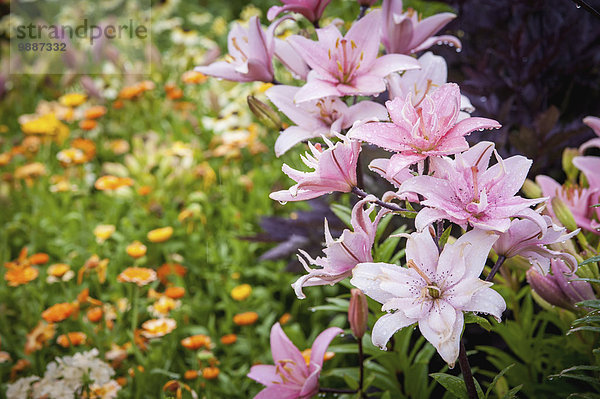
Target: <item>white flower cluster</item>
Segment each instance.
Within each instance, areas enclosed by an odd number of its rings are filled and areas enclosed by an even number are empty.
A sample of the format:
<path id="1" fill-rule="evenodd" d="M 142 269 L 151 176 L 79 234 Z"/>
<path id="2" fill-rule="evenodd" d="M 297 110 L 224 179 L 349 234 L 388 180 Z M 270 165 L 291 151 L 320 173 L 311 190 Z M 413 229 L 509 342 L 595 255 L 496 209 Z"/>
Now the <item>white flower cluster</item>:
<path id="1" fill-rule="evenodd" d="M 93 399 L 115 399 L 120 388 L 117 382 L 110 378 L 114 375 L 114 371 L 109 364 L 98 358 L 99 351 L 95 348 L 89 351 L 77 353 L 72 356 L 65 356 L 57 359 L 47 365 L 46 371 L 42 379 L 36 376 L 22 378 L 9 385 L 6 394 L 8 399 L 36 399 L 40 398 L 57 399 L 71 399 L 78 397 Z"/>

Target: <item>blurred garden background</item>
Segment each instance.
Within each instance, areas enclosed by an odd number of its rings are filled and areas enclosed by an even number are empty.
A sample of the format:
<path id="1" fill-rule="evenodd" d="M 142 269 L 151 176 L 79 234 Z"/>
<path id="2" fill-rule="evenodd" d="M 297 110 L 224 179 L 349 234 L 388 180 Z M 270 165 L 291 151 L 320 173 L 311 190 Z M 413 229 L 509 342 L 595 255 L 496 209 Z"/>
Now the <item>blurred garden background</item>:
<path id="1" fill-rule="evenodd" d="M 78 58 L 64 60 L 62 74 L 48 73 L 42 55 L 26 64 L 10 49 L 10 23 L 16 23 L 10 0 L 0 0 L 0 327 L 0 397 L 7 397 L 9 384 L 32 375 L 43 379 L 54 359 L 85 352 L 77 361 L 95 364 L 103 384 L 84 384 L 75 397 L 112 398 L 200 397 L 205 398 L 250 398 L 263 387 L 246 376 L 253 365 L 271 362 L 269 333 L 276 321 L 300 350 L 307 349 L 321 330 L 335 325 L 349 333 L 333 342 L 321 376 L 329 386 L 357 388 L 357 357 L 347 318 L 349 284 L 311 288 L 309 298 L 299 301 L 290 286 L 303 270 L 295 255 L 300 247 L 315 257 L 321 255 L 325 216 L 333 237 L 338 237 L 350 220 L 351 199 L 339 195 L 284 205 L 270 199 L 268 193 L 289 187 L 289 179 L 280 172 L 283 163 L 300 168 L 299 156 L 308 147 L 300 144 L 278 159 L 273 150 L 279 129 L 292 123 L 284 117 L 278 122 L 252 113 L 248 98 L 269 104 L 265 93 L 273 84 L 260 82 L 240 83 L 213 78 L 194 71 L 194 67 L 209 64 L 227 54 L 227 35 L 234 23 L 246 23 L 255 15 L 267 26 L 266 11 L 278 2 L 271 0 L 240 1 L 182 0 L 151 1 L 150 39 L 143 63 L 133 62 L 107 42 L 98 45 L 101 73 L 87 74 L 78 72 Z M 501 156 L 521 154 L 535 160 L 530 177 L 543 173 L 564 182 L 563 148 L 578 146 L 595 135 L 581 120 L 588 115 L 600 116 L 600 21 L 568 0 L 494 0 L 420 1 L 403 1 L 424 16 L 450 11 L 458 17 L 442 29 L 463 41 L 462 52 L 444 45 L 430 48 L 448 61 L 448 81 L 457 82 L 476 110 L 472 114 L 498 120 L 504 128 L 478 135 L 477 139 L 494 141 Z M 522 265 L 516 260 L 498 287 L 509 307 L 507 321 L 490 325 L 492 336 L 476 324 L 468 325 L 473 371 L 488 386 L 500 370 L 507 370 L 493 384 L 490 397 L 502 398 L 519 385 L 522 398 L 565 397 L 574 392 L 599 389 L 596 373 L 587 379 L 548 378 L 575 364 L 595 364 L 597 336 L 565 335 L 578 313 L 554 307 L 545 309 L 533 299 Z M 395 398 L 455 397 L 428 375 L 449 370 L 430 344 L 409 329 L 395 335 L 397 357 L 379 358 L 381 351 L 365 339 L 367 378 L 373 397 Z M 360 11 L 356 0 L 332 0 L 321 20 L 322 27 L 335 18 L 353 22 Z M 399 238 L 374 243 L 375 260 L 398 263 L 404 254 Z M 377 239 L 413 229 L 413 221 L 396 219 L 382 226 Z M 56 19 L 63 21 L 96 6 L 91 0 L 61 8 Z M 313 27 L 301 19 L 297 24 L 285 20 L 275 32 L 280 39 Z M 47 398 L 69 398 L 66 386 L 49 377 L 44 381 Z M 132 19 L 149 11 L 134 1 L 124 1 Z M 373 177 L 364 183 L 379 195 L 390 188 Z M 296 80 L 276 62 L 276 78 L 288 83 Z"/>

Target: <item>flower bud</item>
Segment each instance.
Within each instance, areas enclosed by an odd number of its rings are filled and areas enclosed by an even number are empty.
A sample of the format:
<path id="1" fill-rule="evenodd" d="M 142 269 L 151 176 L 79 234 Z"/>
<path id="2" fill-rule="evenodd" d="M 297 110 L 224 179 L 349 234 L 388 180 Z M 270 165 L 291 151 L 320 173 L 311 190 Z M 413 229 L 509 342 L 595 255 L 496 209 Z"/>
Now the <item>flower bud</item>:
<path id="1" fill-rule="evenodd" d="M 568 181 L 575 182 L 579 171 L 577 167 L 573 164 L 573 160 L 576 156 L 580 155 L 578 150 L 574 148 L 565 148 L 562 155 L 562 166 L 565 173 Z"/>
<path id="2" fill-rule="evenodd" d="M 527 271 L 526 276 L 528 282 L 533 290 L 544 300 L 552 305 L 571 310 L 573 308 L 565 294 L 562 291 L 551 275 L 543 276 L 533 268 L 532 268 Z"/>
<path id="3" fill-rule="evenodd" d="M 260 122 L 266 125 L 267 127 L 279 130 L 281 130 L 282 123 L 280 118 L 276 111 L 268 105 L 263 102 L 259 100 L 253 95 L 249 95 L 247 98 L 247 102 L 250 109 L 254 115 L 258 118 Z"/>
<path id="4" fill-rule="evenodd" d="M 363 292 L 359 289 L 353 288 L 351 291 L 351 297 L 348 312 L 348 317 L 351 329 L 354 335 L 357 339 L 361 339 L 364 335 L 367 327 L 368 315 L 368 309 L 367 300 Z"/>
<path id="5" fill-rule="evenodd" d="M 538 198 L 542 197 L 542 191 L 540 187 L 533 181 L 529 179 L 526 179 L 521 189 L 527 198 Z"/>
<path id="6" fill-rule="evenodd" d="M 594 299 L 595 295 L 591 285 L 585 281 L 577 280 L 578 276 L 574 274 L 568 266 L 561 260 L 554 258 L 551 262 L 551 269 L 552 273 L 544 276 L 536 272 L 534 268 L 530 269 L 527 273 L 527 279 L 533 290 L 543 299 L 551 304 L 565 309 L 572 310 L 576 309 L 575 304 L 585 300 Z"/>
<path id="7" fill-rule="evenodd" d="M 565 227 L 570 231 L 574 231 L 578 228 L 573 215 L 571 211 L 567 205 L 558 197 L 554 197 L 551 201 L 553 211 L 556 216 L 561 223 Z"/>

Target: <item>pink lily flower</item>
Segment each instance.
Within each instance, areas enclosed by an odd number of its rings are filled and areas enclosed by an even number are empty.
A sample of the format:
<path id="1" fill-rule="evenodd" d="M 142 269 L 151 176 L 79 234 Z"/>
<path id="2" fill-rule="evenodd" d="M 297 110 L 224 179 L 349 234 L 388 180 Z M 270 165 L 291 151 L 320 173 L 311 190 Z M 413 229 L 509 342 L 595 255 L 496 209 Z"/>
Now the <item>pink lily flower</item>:
<path id="1" fill-rule="evenodd" d="M 330 136 L 352 126 L 355 121 L 371 118 L 387 119 L 387 111 L 385 107 L 372 101 L 362 101 L 350 107 L 337 97 L 330 97 L 304 102 L 297 104 L 293 102 L 294 96 L 301 88 L 291 86 L 279 85 L 271 88 L 265 93 L 275 106 L 297 125 L 289 127 L 282 132 L 275 143 L 275 152 L 278 157 L 298 143 L 309 139 L 318 138 L 322 136 Z"/>
<path id="2" fill-rule="evenodd" d="M 303 172 L 293 169 L 286 164 L 281 168 L 284 173 L 298 183 L 288 189 L 271 193 L 269 197 L 280 202 L 295 201 L 301 201 L 318 197 L 335 191 L 344 192 L 350 192 L 357 183 L 356 170 L 358 158 L 361 148 L 360 143 L 349 139 L 344 136 L 337 136 L 342 140 L 335 145 L 325 137 L 324 139 L 329 148 L 323 151 L 320 144 L 315 145 L 309 143 L 310 153 L 306 152 L 301 158 L 306 165 L 315 170 L 311 172 Z"/>
<path id="3" fill-rule="evenodd" d="M 435 44 L 440 44 L 445 43 L 460 49 L 462 44 L 459 39 L 452 35 L 432 36 L 457 16 L 451 13 L 442 13 L 434 15 L 423 20 L 420 19 L 416 11 L 412 9 L 403 12 L 403 7 L 402 0 L 383 0 L 382 10 L 383 12 L 383 33 L 382 42 L 386 49 L 387 53 L 408 54 L 415 53 L 427 49 Z"/>
<path id="4" fill-rule="evenodd" d="M 418 70 L 410 70 L 405 72 L 401 75 L 397 73 L 390 74 L 387 78 L 389 97 L 392 100 L 398 97 L 405 99 L 410 92 L 412 94 L 411 99 L 412 104 L 415 108 L 422 103 L 426 96 L 438 88 L 447 83 L 447 64 L 443 57 L 434 55 L 432 52 L 427 52 L 417 59 L 422 68 Z M 460 101 L 460 111 L 457 120 L 459 122 L 469 117 L 475 109 L 468 98 L 461 94 Z"/>
<path id="5" fill-rule="evenodd" d="M 555 258 L 561 258 L 570 268 L 572 272 L 577 269 L 578 263 L 574 256 L 570 254 L 549 249 L 545 246 L 566 241 L 577 234 L 579 230 L 569 233 L 566 232 L 566 228 L 554 224 L 550 216 L 544 215 L 543 217 L 547 225 L 547 230 L 543 233 L 537 224 L 527 219 L 522 220 L 518 219 L 513 219 L 507 232 L 501 234 L 498 240 L 494 243 L 493 248 L 497 254 L 510 258 L 519 255 L 528 259 L 536 271 L 544 275 L 548 273 L 550 269 L 550 261 Z"/>
<path id="6" fill-rule="evenodd" d="M 596 234 L 600 234 L 597 229 L 600 225 L 594 218 L 594 211 L 600 217 L 600 210 L 592 207 L 597 203 L 596 199 L 598 194 L 597 190 L 578 186 L 572 186 L 566 187 L 562 186 L 552 178 L 544 175 L 537 175 L 536 182 L 540 187 L 544 196 L 551 200 L 547 202 L 546 211 L 553 219 L 558 220 L 553 210 L 551 202 L 552 198 L 557 197 L 565 203 L 571 212 L 578 227 Z"/>
<path id="7" fill-rule="evenodd" d="M 317 394 L 319 389 L 319 378 L 327 348 L 332 340 L 338 335 L 343 333 L 342 329 L 335 327 L 330 327 L 317 336 L 310 351 L 310 359 L 305 360 L 303 355 L 284 333 L 278 322 L 271 328 L 270 340 L 272 355 L 275 365 L 253 365 L 247 376 L 267 387 L 256 395 L 254 399 L 308 399 Z"/>
<path id="8" fill-rule="evenodd" d="M 440 254 L 429 231 L 411 234 L 408 238 L 406 249 L 407 268 L 385 263 L 361 263 L 354 269 L 351 283 L 373 299 L 383 304 L 382 310 L 388 313 L 377 320 L 373 328 L 372 337 L 373 344 L 383 349 L 394 333 L 400 329 L 417 323 L 422 334 L 437 350 L 441 357 L 452 367 L 458 357 L 460 338 L 464 324 L 463 312 L 480 312 L 490 314 L 499 320 L 506 307 L 505 302 L 501 295 L 491 288 L 493 284 L 479 279 L 490 250 L 498 236 L 490 232 L 476 229 L 466 233 L 453 243 L 446 245 Z"/>
<path id="9" fill-rule="evenodd" d="M 600 148 L 600 118 L 591 116 L 586 117 L 582 120 L 586 125 L 590 127 L 598 137 L 590 140 L 580 146 L 579 149 L 580 153 L 582 153 L 589 148 L 594 147 Z"/>
<path id="10" fill-rule="evenodd" d="M 535 268 L 531 268 L 526 275 L 531 288 L 543 299 L 552 305 L 560 307 L 569 310 L 576 310 L 575 304 L 582 301 L 596 298 L 592 287 L 588 282 L 584 281 L 576 280 L 578 278 L 562 260 L 554 259 L 551 262 L 551 268 L 552 274 L 542 275 Z"/>
<path id="11" fill-rule="evenodd" d="M 305 298 L 302 288 L 306 286 L 325 285 L 333 285 L 351 275 L 354 267 L 360 262 L 373 262 L 371 251 L 379 221 L 388 211 L 384 209 L 380 210 L 373 222 L 369 217 L 375 208 L 374 204 L 364 210 L 364 205 L 369 202 L 375 200 L 375 196 L 368 196 L 356 204 L 352 210 L 351 222 L 354 232 L 345 228 L 340 238 L 334 240 L 329 230 L 327 219 L 325 219 L 325 233 L 326 247 L 323 251 L 326 256 L 313 259 L 306 251 L 300 250 L 301 254 L 312 264 L 319 266 L 319 269 L 311 269 L 302 257 L 298 255 L 298 258 L 309 274 L 300 277 L 292 286 L 299 300 Z"/>
<path id="12" fill-rule="evenodd" d="M 426 199 L 421 203 L 426 207 L 419 211 L 415 220 L 415 225 L 419 231 L 437 220 L 446 219 L 465 228 L 468 224 L 481 229 L 502 232 L 508 231 L 512 217 L 525 217 L 536 222 L 543 232 L 547 229 L 546 223 L 540 215 L 529 207 L 546 200 L 546 198 L 526 199 L 515 195 L 523 185 L 532 161 L 522 156 L 514 156 L 504 160 L 494 151 L 494 142 L 480 142 L 465 152 L 456 155 L 455 160 L 447 158 L 431 158 L 435 176 L 416 176 L 404 182 L 399 189 L 400 194 L 410 192 L 423 195 Z M 498 162 L 488 169 L 489 161 L 493 151 Z"/>
<path id="13" fill-rule="evenodd" d="M 378 58 L 381 24 L 380 10 L 375 10 L 354 23 L 345 36 L 333 25 L 317 30 L 318 42 L 296 35 L 292 36 L 287 39 L 312 69 L 307 76 L 307 82 L 297 93 L 293 99 L 297 102 L 308 101 L 329 96 L 364 95 L 372 95 L 380 93 L 386 90 L 384 77 L 393 72 L 419 68 L 418 62 L 411 57 L 397 54 L 384 55 Z"/>
<path id="14" fill-rule="evenodd" d="M 279 14 L 286 12 L 296 12 L 301 14 L 313 24 L 319 21 L 322 15 L 324 10 L 331 0 L 282 0 L 283 6 L 272 6 L 268 11 L 267 16 L 268 20 L 273 21 Z"/>
<path id="15" fill-rule="evenodd" d="M 426 95 L 418 106 L 413 106 L 410 91 L 404 99 L 398 97 L 385 103 L 392 122 L 377 122 L 361 124 L 355 127 L 348 133 L 348 137 L 368 142 L 397 153 L 391 157 L 388 169 L 388 176 L 394 175 L 408 166 L 423 160 L 430 156 L 438 156 L 454 154 L 467 150 L 469 146 L 464 136 L 476 130 L 495 128 L 502 126 L 496 121 L 485 118 L 467 118 L 457 123 L 460 107 L 460 91 L 458 85 L 451 83 L 446 83 L 436 90 Z"/>
<path id="16" fill-rule="evenodd" d="M 591 190 L 593 190 L 597 192 L 600 191 L 600 157 L 594 156 L 580 156 L 573 158 L 573 165 L 583 172 L 586 177 L 589 184 Z M 597 197 L 595 200 L 597 204 Z"/>
<path id="17" fill-rule="evenodd" d="M 225 61 L 218 61 L 206 66 L 199 66 L 194 69 L 204 74 L 232 81 L 245 82 L 258 81 L 271 82 L 275 79 L 272 61 L 275 54 L 275 43 L 274 32 L 276 28 L 285 18 L 273 22 L 265 33 L 261 26 L 259 18 L 255 16 L 250 19 L 248 28 L 244 28 L 239 24 L 235 24 L 228 36 L 228 54 Z M 296 65 L 296 60 L 288 60 L 288 64 Z M 283 51 L 279 55 L 285 56 L 287 52 Z"/>

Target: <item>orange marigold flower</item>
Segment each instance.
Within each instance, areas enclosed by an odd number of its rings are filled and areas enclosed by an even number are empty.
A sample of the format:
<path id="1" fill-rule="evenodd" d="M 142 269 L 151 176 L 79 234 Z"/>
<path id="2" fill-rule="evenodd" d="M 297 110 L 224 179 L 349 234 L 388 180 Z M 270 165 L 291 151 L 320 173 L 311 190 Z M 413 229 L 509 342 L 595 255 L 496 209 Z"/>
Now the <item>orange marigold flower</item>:
<path id="1" fill-rule="evenodd" d="M 29 367 L 30 367 L 31 363 L 26 359 L 19 359 L 15 365 L 11 368 L 10 377 L 11 381 L 16 379 L 17 374 Z"/>
<path id="2" fill-rule="evenodd" d="M 234 323 L 237 325 L 241 326 L 250 325 L 254 324 L 258 319 L 259 315 L 255 312 L 249 311 L 251 312 L 246 312 L 238 314 L 236 314 L 233 318 Z"/>
<path id="3" fill-rule="evenodd" d="M 92 119 L 84 119 L 79 122 L 79 126 L 82 130 L 86 130 L 88 131 L 93 129 L 97 127 L 97 121 Z"/>
<path id="4" fill-rule="evenodd" d="M 171 332 L 176 328 L 177 324 L 175 320 L 170 318 L 163 318 L 159 319 L 154 319 L 148 320 L 142 324 L 142 330 L 141 335 L 147 338 L 156 338 L 161 337 Z"/>
<path id="5" fill-rule="evenodd" d="M 42 163 L 38 162 L 33 162 L 35 163 L 30 163 L 23 166 L 17 168 L 14 173 L 14 177 L 17 179 L 23 179 L 27 180 L 38 177 L 46 175 L 47 173 L 46 167 Z"/>
<path id="6" fill-rule="evenodd" d="M 144 196 L 145 196 L 151 193 L 152 191 L 152 187 L 146 185 L 144 186 L 139 187 L 137 191 L 139 195 Z"/>
<path id="7" fill-rule="evenodd" d="M 144 89 L 137 85 L 132 85 L 134 86 L 128 86 L 123 88 L 119 93 L 118 97 L 121 99 L 126 99 L 128 100 L 140 96 Z M 114 102 L 113 105 L 114 107 Z"/>
<path id="8" fill-rule="evenodd" d="M 230 345 L 235 343 L 237 340 L 237 335 L 235 334 L 229 334 L 222 336 L 220 340 L 222 344 L 226 345 Z"/>
<path id="9" fill-rule="evenodd" d="M 49 323 L 54 323 L 63 321 L 69 317 L 77 310 L 77 306 L 67 302 L 68 303 L 60 303 L 53 305 L 44 311 L 42 313 L 42 318 Z"/>
<path id="10" fill-rule="evenodd" d="M 86 303 L 89 298 L 89 288 L 85 288 L 78 294 L 77 298 L 77 302 L 80 304 Z"/>
<path id="11" fill-rule="evenodd" d="M 29 258 L 29 262 L 34 265 L 37 265 L 47 263 L 49 259 L 49 255 L 44 253 L 38 253 L 31 255 Z"/>
<path id="12" fill-rule="evenodd" d="M 141 287 L 150 283 L 156 280 L 157 278 L 156 272 L 153 269 L 141 267 L 129 267 L 119 274 L 118 278 L 117 278 L 119 282 L 131 282 L 136 284 Z"/>
<path id="13" fill-rule="evenodd" d="M 166 287 L 164 294 L 168 297 L 172 299 L 178 299 L 182 298 L 185 294 L 185 288 L 176 286 Z"/>
<path id="14" fill-rule="evenodd" d="M 213 379 L 217 378 L 220 372 L 220 370 L 216 367 L 207 367 L 203 369 L 202 370 L 202 374 L 203 378 L 208 379 Z"/>
<path id="15" fill-rule="evenodd" d="M 72 346 L 78 346 L 84 344 L 87 338 L 86 334 L 82 332 L 70 332 L 67 334 L 61 334 L 57 339 L 57 343 L 61 346 L 65 348 Z"/>
<path id="16" fill-rule="evenodd" d="M 109 261 L 107 258 L 100 260 L 97 254 L 94 254 L 86 261 L 83 267 L 79 269 L 78 274 L 78 284 L 82 284 L 84 273 L 85 275 L 88 271 L 95 270 L 98 275 L 98 279 L 101 284 L 105 282 L 106 278 L 106 272 Z"/>
<path id="17" fill-rule="evenodd" d="M 186 370 L 184 373 L 184 379 L 187 380 L 193 380 L 197 378 L 198 378 L 199 374 L 198 371 L 194 370 Z"/>
<path id="18" fill-rule="evenodd" d="M 61 164 L 61 166 L 66 167 L 72 165 L 80 165 L 88 161 L 87 160 L 85 153 L 81 150 L 76 148 L 68 148 L 63 150 L 62 150 L 57 153 L 57 158 Z"/>
<path id="19" fill-rule="evenodd" d="M 180 264 L 176 263 L 166 263 L 161 265 L 157 271 L 158 277 L 162 283 L 166 285 L 168 283 L 168 279 L 167 279 L 169 275 L 177 275 L 181 277 L 185 276 L 187 272 L 187 268 Z"/>
<path id="20" fill-rule="evenodd" d="M 106 175 L 97 179 L 95 183 L 95 188 L 102 191 L 109 190 L 115 190 L 119 188 L 133 185 L 133 180 L 130 178 L 124 178 L 110 175 Z"/>
<path id="21" fill-rule="evenodd" d="M 84 152 L 87 161 L 91 160 L 96 154 L 96 146 L 93 140 L 82 138 L 76 138 L 71 141 L 71 146 Z"/>
<path id="22" fill-rule="evenodd" d="M 55 336 L 56 329 L 54 324 L 49 324 L 44 321 L 39 321 L 35 328 L 26 335 L 25 352 L 28 355 L 43 348 L 46 342 L 47 342 Z"/>
<path id="23" fill-rule="evenodd" d="M 59 278 L 61 277 L 70 270 L 70 266 L 67 264 L 62 263 L 58 263 L 52 265 L 48 267 L 47 272 L 48 275 Z"/>
<path id="24" fill-rule="evenodd" d="M 98 106 L 93 106 L 89 108 L 85 111 L 84 116 L 87 119 L 96 119 L 101 117 L 106 114 L 107 110 L 105 106 L 100 105 L 96 105 Z"/>
<path id="25" fill-rule="evenodd" d="M 179 88 L 176 87 L 169 91 L 168 90 L 166 95 L 167 97 L 168 98 L 172 100 L 176 100 L 179 99 L 183 97 L 183 91 Z"/>
<path id="26" fill-rule="evenodd" d="M 147 236 L 148 240 L 154 243 L 158 243 L 166 241 L 172 236 L 173 232 L 173 228 L 169 226 L 165 227 L 152 230 L 147 233 Z"/>
<path id="27" fill-rule="evenodd" d="M 207 77 L 203 74 L 199 72 L 192 70 L 183 73 L 182 78 L 183 82 L 187 84 L 197 84 L 204 83 L 207 79 Z"/>
<path id="28" fill-rule="evenodd" d="M 252 287 L 248 284 L 243 284 L 236 286 L 230 293 L 232 298 L 237 301 L 242 301 L 248 298 L 250 295 L 252 291 Z"/>
<path id="29" fill-rule="evenodd" d="M 99 322 L 102 318 L 103 312 L 101 307 L 92 307 L 87 311 L 86 315 L 89 321 L 95 323 Z"/>
<path id="30" fill-rule="evenodd" d="M 134 242 L 130 244 L 126 247 L 126 251 L 128 255 L 136 259 L 141 257 L 145 255 L 147 251 L 147 247 L 145 245 L 138 241 L 134 241 Z"/>
<path id="31" fill-rule="evenodd" d="M 4 277 L 7 282 L 9 286 L 15 287 L 21 285 L 26 284 L 34 280 L 39 276 L 39 272 L 36 268 L 28 266 L 18 266 L 10 269 L 5 273 Z"/>
<path id="32" fill-rule="evenodd" d="M 196 350 L 203 347 L 210 349 L 211 344 L 211 340 L 208 336 L 201 334 L 197 334 L 199 335 L 195 335 L 182 339 L 181 342 L 182 346 L 188 349 L 192 350 Z"/>
<path id="33" fill-rule="evenodd" d="M 116 378 L 116 382 L 121 386 L 123 387 L 123 386 L 127 385 L 127 378 L 122 376 Z"/>
<path id="34" fill-rule="evenodd" d="M 291 314 L 289 313 L 285 313 L 280 317 L 279 322 L 282 326 L 283 325 L 287 324 L 291 318 Z"/>

